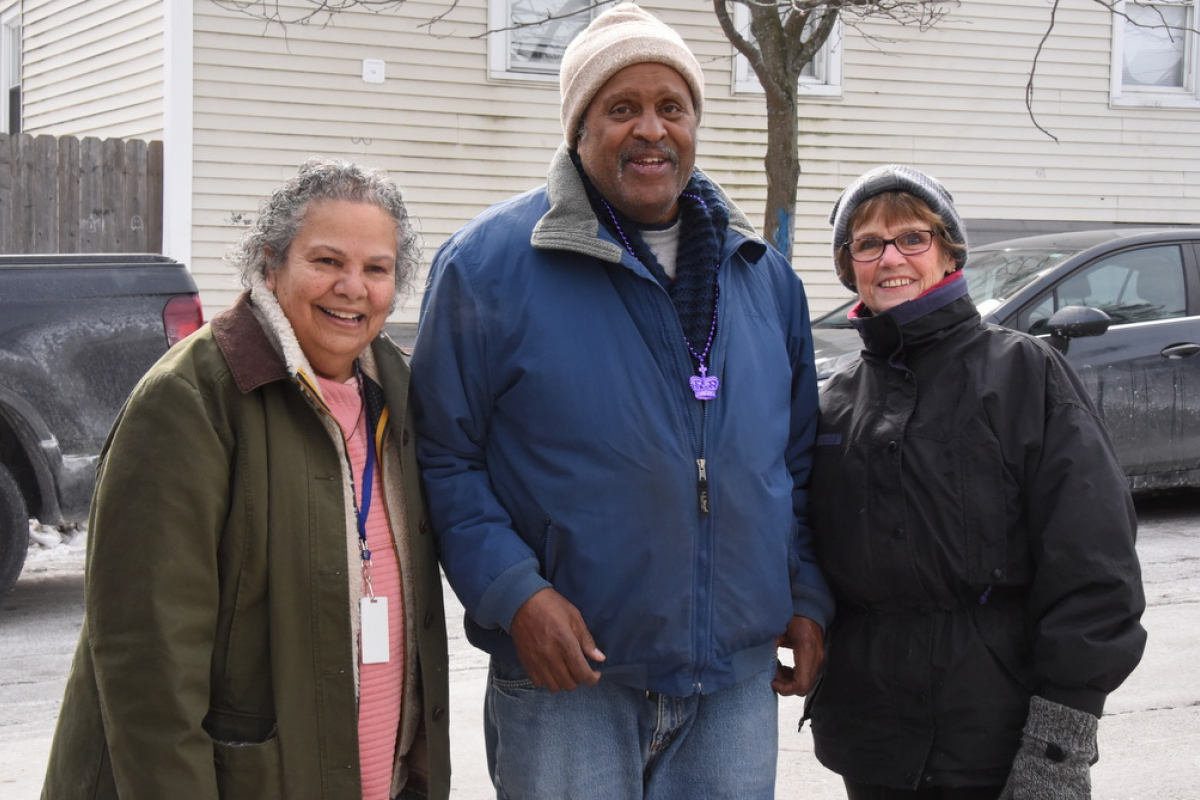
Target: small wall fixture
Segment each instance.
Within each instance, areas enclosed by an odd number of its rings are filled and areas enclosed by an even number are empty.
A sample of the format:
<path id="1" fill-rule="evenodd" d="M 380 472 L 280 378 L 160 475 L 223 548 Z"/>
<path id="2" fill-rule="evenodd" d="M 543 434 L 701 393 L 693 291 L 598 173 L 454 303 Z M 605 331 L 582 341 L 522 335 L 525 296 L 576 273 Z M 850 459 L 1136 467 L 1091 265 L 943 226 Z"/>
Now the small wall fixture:
<path id="1" fill-rule="evenodd" d="M 364 82 L 380 84 L 384 83 L 385 79 L 385 62 L 377 59 L 364 59 L 362 63 L 362 78 Z"/>

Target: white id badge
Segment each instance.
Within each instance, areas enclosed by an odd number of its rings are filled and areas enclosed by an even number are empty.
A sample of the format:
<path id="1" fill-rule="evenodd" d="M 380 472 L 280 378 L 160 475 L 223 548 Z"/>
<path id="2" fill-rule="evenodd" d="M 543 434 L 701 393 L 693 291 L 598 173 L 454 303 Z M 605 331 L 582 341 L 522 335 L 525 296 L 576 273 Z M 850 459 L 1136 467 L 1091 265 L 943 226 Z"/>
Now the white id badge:
<path id="1" fill-rule="evenodd" d="M 360 600 L 361 618 L 360 634 L 361 642 L 361 658 L 363 664 L 385 663 L 389 660 L 390 648 L 387 596 L 371 598 L 365 597 Z"/>

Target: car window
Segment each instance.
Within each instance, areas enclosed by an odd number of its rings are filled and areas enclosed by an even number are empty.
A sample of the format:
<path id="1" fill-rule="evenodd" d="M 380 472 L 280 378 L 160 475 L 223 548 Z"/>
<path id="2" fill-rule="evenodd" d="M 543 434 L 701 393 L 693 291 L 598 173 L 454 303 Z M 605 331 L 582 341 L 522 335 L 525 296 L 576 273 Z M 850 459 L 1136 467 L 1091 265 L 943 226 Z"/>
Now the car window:
<path id="1" fill-rule="evenodd" d="M 1057 264 L 1074 254 L 1078 250 L 1056 247 L 1007 248 L 972 251 L 964 270 L 970 294 L 982 316 L 987 316 L 1030 283 L 1055 269 Z"/>
<path id="2" fill-rule="evenodd" d="M 853 325 L 849 320 L 848 316 L 849 312 L 859 301 L 857 296 L 823 315 L 812 322 L 812 328 L 817 329 L 853 329 Z"/>
<path id="3" fill-rule="evenodd" d="M 1109 256 L 1072 273 L 1018 315 L 1014 327 L 1035 334 L 1046 333 L 1047 322 L 1054 312 L 1066 306 L 1081 305 L 1104 310 L 1116 325 L 1178 317 L 1186 315 L 1186 298 L 1183 259 L 1180 249 L 1176 244 L 1131 250 Z"/>

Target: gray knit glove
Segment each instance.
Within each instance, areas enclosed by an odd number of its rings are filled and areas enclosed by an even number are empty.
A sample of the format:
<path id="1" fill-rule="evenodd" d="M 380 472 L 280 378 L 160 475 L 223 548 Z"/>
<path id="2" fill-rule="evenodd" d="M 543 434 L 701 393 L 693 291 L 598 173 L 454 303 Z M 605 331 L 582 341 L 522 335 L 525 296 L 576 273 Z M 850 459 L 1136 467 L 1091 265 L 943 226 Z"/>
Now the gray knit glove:
<path id="1" fill-rule="evenodd" d="M 1091 800 L 1090 765 L 1096 758 L 1098 718 L 1090 714 L 1034 696 L 1031 700 L 1021 746 L 1015 757 L 1010 775 L 999 800 Z"/>

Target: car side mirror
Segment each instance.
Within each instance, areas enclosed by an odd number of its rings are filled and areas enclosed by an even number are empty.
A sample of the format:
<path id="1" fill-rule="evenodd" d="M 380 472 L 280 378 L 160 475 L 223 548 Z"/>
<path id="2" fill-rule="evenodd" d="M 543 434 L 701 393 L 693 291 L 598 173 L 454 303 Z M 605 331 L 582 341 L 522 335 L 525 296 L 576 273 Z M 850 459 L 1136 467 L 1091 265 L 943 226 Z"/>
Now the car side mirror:
<path id="1" fill-rule="evenodd" d="M 1097 336 L 1104 334 L 1112 323 L 1111 317 L 1101 309 L 1085 306 L 1066 306 L 1054 313 L 1046 324 L 1046 330 L 1050 333 L 1049 343 L 1065 355 L 1068 349 L 1069 341 L 1074 338 Z"/>

